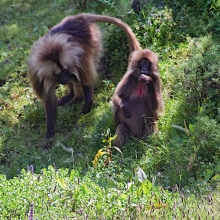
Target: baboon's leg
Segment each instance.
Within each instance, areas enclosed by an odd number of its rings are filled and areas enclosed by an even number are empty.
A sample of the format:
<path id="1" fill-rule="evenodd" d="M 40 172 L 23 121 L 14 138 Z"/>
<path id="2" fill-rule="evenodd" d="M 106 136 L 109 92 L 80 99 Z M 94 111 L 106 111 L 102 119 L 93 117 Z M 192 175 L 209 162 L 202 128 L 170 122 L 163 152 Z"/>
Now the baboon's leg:
<path id="1" fill-rule="evenodd" d="M 118 136 L 116 138 L 113 142 L 113 146 L 120 147 L 124 145 L 125 145 L 126 142 L 128 138 L 129 132 L 128 128 L 127 128 L 126 124 L 122 123 L 121 123 L 117 126 L 116 133 L 114 133 Z"/>
<path id="2" fill-rule="evenodd" d="M 84 103 L 81 113 L 85 114 L 89 112 L 90 112 L 92 106 L 93 100 L 93 93 L 92 89 L 93 90 L 91 86 L 82 85 L 82 87 L 84 95 Z"/>
<path id="3" fill-rule="evenodd" d="M 47 128 L 46 138 L 51 138 L 54 134 L 55 122 L 56 118 L 57 106 L 57 101 L 55 93 L 55 86 L 54 88 L 52 87 L 48 93 L 47 97 L 45 97 L 44 104 L 45 114 L 46 118 Z"/>
<path id="4" fill-rule="evenodd" d="M 153 118 L 147 118 L 146 121 L 144 130 L 143 135 L 143 139 L 144 139 L 148 136 L 154 133 L 157 129 L 157 120 Z"/>
<path id="5" fill-rule="evenodd" d="M 64 96 L 58 100 L 57 104 L 59 105 L 57 106 L 62 106 L 66 104 L 67 103 L 68 103 L 73 99 L 74 95 L 73 83 L 72 82 L 68 83 L 68 85 L 69 93 L 65 96 Z"/>

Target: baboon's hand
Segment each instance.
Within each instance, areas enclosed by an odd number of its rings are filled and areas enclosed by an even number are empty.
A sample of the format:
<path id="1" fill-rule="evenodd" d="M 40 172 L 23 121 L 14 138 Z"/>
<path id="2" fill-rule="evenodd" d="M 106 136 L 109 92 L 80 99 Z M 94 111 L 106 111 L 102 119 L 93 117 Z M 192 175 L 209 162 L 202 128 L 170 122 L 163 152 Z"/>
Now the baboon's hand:
<path id="1" fill-rule="evenodd" d="M 132 116 L 132 114 L 128 104 L 124 104 L 121 108 L 122 111 L 125 118 L 131 118 Z"/>
<path id="2" fill-rule="evenodd" d="M 152 78 L 151 77 L 147 75 L 142 74 L 138 77 L 138 81 L 143 83 L 147 84 L 151 82 L 152 82 Z"/>

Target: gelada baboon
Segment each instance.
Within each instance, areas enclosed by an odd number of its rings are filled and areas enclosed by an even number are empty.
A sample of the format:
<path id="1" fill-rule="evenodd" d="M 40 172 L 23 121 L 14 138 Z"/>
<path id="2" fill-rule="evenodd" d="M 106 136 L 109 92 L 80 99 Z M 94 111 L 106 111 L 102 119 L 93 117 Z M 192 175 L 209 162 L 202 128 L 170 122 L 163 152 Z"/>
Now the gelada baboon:
<path id="1" fill-rule="evenodd" d="M 157 126 L 158 117 L 163 111 L 163 102 L 161 90 L 161 83 L 159 74 L 158 69 L 158 57 L 155 53 L 148 49 L 143 50 L 138 50 L 133 52 L 131 56 L 127 71 L 117 86 L 114 93 L 112 98 L 114 115 L 115 117 L 115 122 L 117 126 L 116 132 L 117 136 L 113 144 L 118 147 L 123 146 L 129 138 L 138 138 L 143 139 L 154 132 Z"/>
<path id="2" fill-rule="evenodd" d="M 96 69 L 99 61 L 102 48 L 102 35 L 100 29 L 93 23 L 98 22 L 102 22 L 111 23 L 116 25 L 123 29 L 127 36 L 129 41 L 130 52 L 141 48 L 135 36 L 130 27 L 119 19 L 107 16 L 96 15 L 83 13 L 75 16 L 66 17 L 63 21 L 55 26 L 46 34 L 35 42 L 31 49 L 28 62 L 28 74 L 29 80 L 37 96 L 43 100 L 45 111 L 47 126 L 47 130 L 46 137 L 49 138 L 54 135 L 55 122 L 57 106 L 57 101 L 55 91 L 58 84 L 68 85 L 69 94 L 63 97 L 58 101 L 58 105 L 63 105 L 67 103 L 72 99 L 75 101 L 84 100 L 84 104 L 81 113 L 85 114 L 90 111 L 93 101 L 92 92 L 94 83 L 97 77 Z"/>

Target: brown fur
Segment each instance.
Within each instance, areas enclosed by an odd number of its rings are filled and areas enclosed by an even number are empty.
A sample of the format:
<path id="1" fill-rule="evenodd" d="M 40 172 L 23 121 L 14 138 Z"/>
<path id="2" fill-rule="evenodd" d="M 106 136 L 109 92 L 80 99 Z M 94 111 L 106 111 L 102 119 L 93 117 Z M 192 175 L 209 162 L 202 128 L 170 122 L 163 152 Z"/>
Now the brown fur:
<path id="1" fill-rule="evenodd" d="M 131 59 L 129 63 L 127 71 L 117 86 L 114 93 L 112 98 L 113 104 L 113 109 L 115 117 L 115 122 L 117 126 L 116 133 L 117 137 L 114 141 L 114 145 L 119 147 L 125 144 L 127 140 L 131 137 L 144 139 L 155 131 L 157 127 L 157 123 L 159 115 L 163 112 L 163 102 L 161 90 L 161 83 L 158 70 L 158 59 L 157 55 L 150 50 L 146 49 L 142 50 L 134 51 L 131 55 Z M 147 74 L 142 74 L 140 68 L 140 62 L 143 58 L 147 58 L 151 65 L 148 70 Z"/>
<path id="2" fill-rule="evenodd" d="M 46 34 L 35 42 L 31 49 L 28 62 L 28 76 L 31 84 L 37 96 L 43 100 L 44 104 L 47 123 L 47 133 L 46 137 L 50 137 L 54 135 L 54 131 L 57 103 L 55 92 L 58 81 L 58 77 L 65 72 L 69 79 L 68 82 L 69 94 L 58 101 L 59 106 L 69 102 L 73 97 L 75 101 L 84 99 L 85 103 L 81 112 L 86 114 L 90 111 L 92 103 L 92 89 L 97 77 L 97 73 L 96 71 L 101 54 L 102 46 L 102 35 L 100 29 L 93 23 L 98 22 L 105 22 L 115 24 L 123 29 L 127 36 L 129 41 L 130 52 L 140 49 L 140 46 L 129 26 L 118 19 L 112 17 L 99 15 L 87 14 L 78 14 L 80 15 L 66 17 L 63 21 L 56 25 Z"/>

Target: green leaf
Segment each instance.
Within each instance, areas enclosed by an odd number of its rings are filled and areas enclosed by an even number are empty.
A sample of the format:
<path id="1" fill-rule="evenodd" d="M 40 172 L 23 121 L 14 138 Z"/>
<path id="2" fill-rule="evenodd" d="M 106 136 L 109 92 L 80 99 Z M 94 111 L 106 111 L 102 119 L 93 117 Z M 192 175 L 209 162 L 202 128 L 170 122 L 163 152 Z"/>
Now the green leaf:
<path id="1" fill-rule="evenodd" d="M 194 130 L 194 126 L 191 124 L 189 124 L 189 129 L 193 134 Z"/>
<path id="2" fill-rule="evenodd" d="M 202 105 L 199 109 L 199 113 L 202 113 L 203 112 L 203 108 Z"/>
<path id="3" fill-rule="evenodd" d="M 137 195 L 140 196 L 141 195 L 145 195 L 149 194 L 152 188 L 152 184 L 147 178 L 144 182 L 143 181 L 141 185 L 137 190 Z"/>
<path id="4" fill-rule="evenodd" d="M 84 194 L 88 194 L 89 191 L 85 183 L 84 185 L 83 183 L 82 190 Z"/>
<path id="5" fill-rule="evenodd" d="M 75 170 L 73 168 L 70 173 L 70 181 L 73 181 L 74 179 L 75 174 Z"/>
<path id="6" fill-rule="evenodd" d="M 187 129 L 186 129 L 183 127 L 178 125 L 172 124 L 171 126 L 174 128 L 179 129 L 177 130 L 183 131 L 187 133 Z"/>
<path id="7" fill-rule="evenodd" d="M 110 141 L 116 140 L 114 139 L 118 136 L 117 135 L 113 135 L 115 136 L 109 138 L 109 142 Z"/>
<path id="8" fill-rule="evenodd" d="M 59 185 L 64 189 L 66 188 L 66 184 L 64 179 L 63 178 L 59 178 L 59 177 L 56 173 L 56 180 Z"/>

